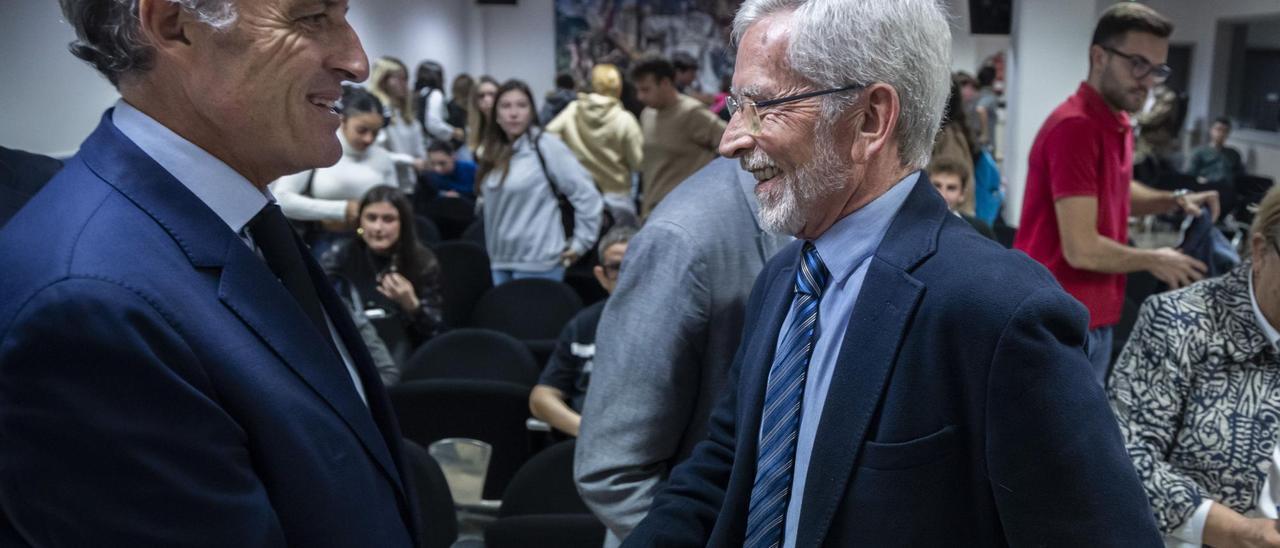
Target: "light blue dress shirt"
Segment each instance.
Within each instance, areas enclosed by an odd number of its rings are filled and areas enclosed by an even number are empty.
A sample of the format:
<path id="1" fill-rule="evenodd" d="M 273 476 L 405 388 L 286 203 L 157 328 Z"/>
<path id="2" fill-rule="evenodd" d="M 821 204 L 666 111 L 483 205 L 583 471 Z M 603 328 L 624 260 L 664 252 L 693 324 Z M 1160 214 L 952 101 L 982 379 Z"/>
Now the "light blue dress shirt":
<path id="1" fill-rule="evenodd" d="M 259 189 L 238 172 L 214 156 L 121 99 L 116 102 L 111 121 L 121 132 L 211 209 L 252 251 L 259 253 L 245 227 L 259 211 L 274 199 L 266 189 Z M 333 340 L 361 399 L 367 403 L 365 392 L 348 351 L 326 314 L 326 322 Z"/>
<path id="2" fill-rule="evenodd" d="M 871 259 L 900 208 L 920 178 L 920 172 L 913 172 L 875 200 L 837 222 L 813 242 L 820 257 L 831 274 L 819 305 L 817 341 L 814 345 L 806 376 L 797 443 L 793 481 L 785 522 L 784 548 L 794 547 L 810 461 L 820 420 L 851 314 L 863 284 Z M 794 310 L 790 310 L 781 325 L 783 330 L 790 324 Z M 779 345 L 782 338 L 781 332 L 778 337 Z"/>

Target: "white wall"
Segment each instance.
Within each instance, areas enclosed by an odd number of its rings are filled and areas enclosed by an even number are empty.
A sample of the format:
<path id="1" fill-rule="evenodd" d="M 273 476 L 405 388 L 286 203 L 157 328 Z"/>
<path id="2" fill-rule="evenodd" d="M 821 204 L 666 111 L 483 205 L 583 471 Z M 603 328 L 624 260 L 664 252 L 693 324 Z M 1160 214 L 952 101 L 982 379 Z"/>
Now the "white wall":
<path id="1" fill-rule="evenodd" d="M 483 14 L 484 30 L 484 71 L 501 81 L 510 78 L 521 79 L 532 88 L 539 109 L 547 91 L 554 87 L 555 69 L 555 21 L 553 0 L 519 0 L 517 5 L 488 5 L 476 7 Z"/>
<path id="2" fill-rule="evenodd" d="M 454 76 L 460 72 L 473 70 L 464 46 L 469 43 L 471 30 L 467 22 L 469 13 L 472 9 L 472 0 L 360 0 L 351 2 L 349 20 L 361 38 L 362 44 L 371 61 L 385 54 L 401 59 L 410 69 L 410 86 L 416 74 L 416 65 L 423 60 L 435 60 L 445 68 L 445 88 L 447 92 Z"/>
<path id="3" fill-rule="evenodd" d="M 0 20 L 0 75 L 0 139 L 0 145 L 62 156 L 71 154 L 98 123 L 103 111 L 119 97 L 115 89 L 93 69 L 70 54 L 66 46 L 75 38 L 74 33 L 63 20 L 56 1 L 5 1 Z"/>

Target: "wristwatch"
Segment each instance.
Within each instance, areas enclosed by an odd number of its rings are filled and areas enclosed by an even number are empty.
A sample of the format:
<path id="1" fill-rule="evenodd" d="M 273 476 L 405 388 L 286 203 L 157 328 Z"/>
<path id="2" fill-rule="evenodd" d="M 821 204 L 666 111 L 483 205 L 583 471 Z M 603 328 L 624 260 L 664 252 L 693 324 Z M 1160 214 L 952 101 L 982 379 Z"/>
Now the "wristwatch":
<path id="1" fill-rule="evenodd" d="M 1172 196 L 1173 200 L 1177 205 L 1182 206 L 1184 203 L 1185 196 L 1189 194 L 1189 190 L 1184 188 L 1182 189 L 1178 189 L 1172 192 Z"/>

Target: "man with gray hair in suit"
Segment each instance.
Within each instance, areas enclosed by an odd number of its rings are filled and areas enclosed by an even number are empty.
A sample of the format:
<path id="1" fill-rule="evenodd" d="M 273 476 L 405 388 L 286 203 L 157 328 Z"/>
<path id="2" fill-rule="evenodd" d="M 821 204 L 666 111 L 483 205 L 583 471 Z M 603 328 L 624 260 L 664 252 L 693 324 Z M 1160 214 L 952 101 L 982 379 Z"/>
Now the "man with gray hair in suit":
<path id="1" fill-rule="evenodd" d="M 584 407 L 575 458 L 575 477 L 585 502 L 609 529 L 605 546 L 616 546 L 643 518 L 671 468 L 688 456 L 694 445 L 706 436 L 706 424 L 714 401 L 726 388 L 727 373 L 741 335 L 746 301 L 755 277 L 767 260 L 790 239 L 764 232 L 756 220 L 755 179 L 731 160 L 720 158 L 693 175 L 664 199 L 629 245 L 619 283 L 604 311 L 597 333 L 593 376 Z"/>

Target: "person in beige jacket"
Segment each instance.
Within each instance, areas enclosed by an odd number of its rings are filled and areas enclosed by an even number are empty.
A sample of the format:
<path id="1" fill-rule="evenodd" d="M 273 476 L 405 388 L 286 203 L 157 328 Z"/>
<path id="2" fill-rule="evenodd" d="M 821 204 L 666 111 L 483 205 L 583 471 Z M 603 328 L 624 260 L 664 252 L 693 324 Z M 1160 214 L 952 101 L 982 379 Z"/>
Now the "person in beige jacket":
<path id="1" fill-rule="evenodd" d="M 619 99 L 622 85 L 620 73 L 616 66 L 609 64 L 598 64 L 591 71 L 592 93 L 582 93 L 546 126 L 546 131 L 559 137 L 570 149 L 593 178 L 615 220 L 622 223 L 638 224 L 635 199 L 632 190 L 632 172 L 639 171 L 643 153 L 643 135 L 637 119 L 623 108 Z"/>

